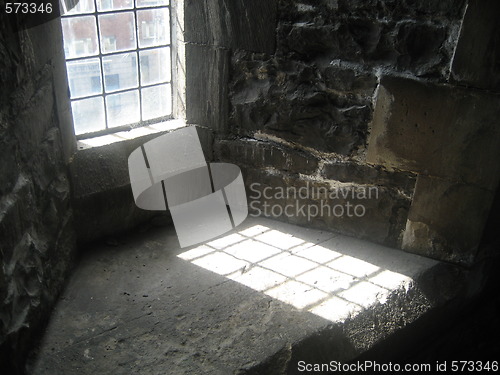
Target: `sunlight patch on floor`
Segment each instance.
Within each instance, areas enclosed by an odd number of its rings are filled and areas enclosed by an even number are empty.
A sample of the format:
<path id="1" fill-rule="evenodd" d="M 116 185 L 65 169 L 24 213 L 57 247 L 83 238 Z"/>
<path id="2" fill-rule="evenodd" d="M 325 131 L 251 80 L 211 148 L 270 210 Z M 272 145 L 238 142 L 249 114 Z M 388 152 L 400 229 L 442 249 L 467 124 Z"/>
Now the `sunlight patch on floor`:
<path id="1" fill-rule="evenodd" d="M 216 273 L 297 308 L 317 315 L 334 322 L 342 321 L 377 303 L 384 303 L 392 292 L 401 288 L 407 288 L 412 281 L 410 277 L 381 267 L 361 259 L 345 254 L 348 250 L 342 252 L 329 249 L 326 242 L 323 246 L 304 240 L 297 236 L 261 225 L 256 225 L 228 235 L 181 253 L 178 257 L 205 269 Z"/>

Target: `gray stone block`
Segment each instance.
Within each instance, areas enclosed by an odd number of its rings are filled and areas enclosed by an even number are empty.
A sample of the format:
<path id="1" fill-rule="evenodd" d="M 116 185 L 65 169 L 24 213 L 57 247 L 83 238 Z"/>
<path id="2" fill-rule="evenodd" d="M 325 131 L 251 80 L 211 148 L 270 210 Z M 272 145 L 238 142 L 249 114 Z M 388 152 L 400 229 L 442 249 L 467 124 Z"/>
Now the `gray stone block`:
<path id="1" fill-rule="evenodd" d="M 368 146 L 367 159 L 369 163 L 380 164 L 385 166 L 468 183 L 493 191 L 498 184 L 500 172 L 500 129 L 498 125 L 498 112 L 500 108 L 500 96 L 489 93 L 392 77 L 383 77 L 379 91 L 373 119 L 373 124 Z"/>

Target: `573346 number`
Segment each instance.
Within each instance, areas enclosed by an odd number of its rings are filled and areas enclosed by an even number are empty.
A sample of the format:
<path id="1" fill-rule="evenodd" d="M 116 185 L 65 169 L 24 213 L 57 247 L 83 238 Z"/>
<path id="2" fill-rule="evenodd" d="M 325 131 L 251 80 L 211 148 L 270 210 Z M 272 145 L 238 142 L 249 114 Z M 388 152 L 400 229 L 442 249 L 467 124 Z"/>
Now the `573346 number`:
<path id="1" fill-rule="evenodd" d="M 10 13 L 18 14 L 23 13 L 21 14 L 25 14 L 32 13 L 30 14 L 41 13 L 52 13 L 53 8 L 51 2 L 43 3 L 38 4 L 33 2 L 32 3 L 26 2 L 7 2 L 4 9 L 6 14 L 12 14 Z"/>

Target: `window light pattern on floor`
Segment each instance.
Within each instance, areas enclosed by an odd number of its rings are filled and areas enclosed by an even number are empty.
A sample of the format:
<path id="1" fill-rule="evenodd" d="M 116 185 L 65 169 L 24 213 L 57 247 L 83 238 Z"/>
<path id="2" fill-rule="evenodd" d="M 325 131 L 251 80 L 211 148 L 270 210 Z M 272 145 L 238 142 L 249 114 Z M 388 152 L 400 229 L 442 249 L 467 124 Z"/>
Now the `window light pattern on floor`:
<path id="1" fill-rule="evenodd" d="M 392 292 L 400 288 L 407 288 L 413 280 L 406 275 L 386 269 L 349 255 L 344 254 L 278 230 L 261 225 L 255 225 L 248 228 L 212 241 L 182 253 L 179 257 L 205 269 L 214 272 L 297 308 L 308 311 L 331 321 L 342 321 L 349 317 L 353 317 L 363 310 L 378 302 L 383 304 Z"/>

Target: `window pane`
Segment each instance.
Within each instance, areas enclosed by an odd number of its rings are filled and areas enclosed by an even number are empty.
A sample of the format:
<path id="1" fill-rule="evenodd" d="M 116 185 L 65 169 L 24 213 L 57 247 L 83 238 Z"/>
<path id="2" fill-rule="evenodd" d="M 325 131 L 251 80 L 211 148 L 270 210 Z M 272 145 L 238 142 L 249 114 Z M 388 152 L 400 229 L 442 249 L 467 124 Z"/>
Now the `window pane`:
<path id="1" fill-rule="evenodd" d="M 104 81 L 105 87 L 105 91 L 109 92 L 133 88 L 138 86 L 137 60 L 137 56 L 135 52 L 120 54 L 103 57 Z"/>
<path id="2" fill-rule="evenodd" d="M 97 41 L 97 30 L 94 16 L 84 16 L 82 17 L 74 17 L 62 19 L 62 23 L 64 40 L 64 47 L 66 58 L 84 57 L 98 54 Z"/>
<path id="3" fill-rule="evenodd" d="M 101 80 L 100 63 L 98 58 L 94 58 L 90 59 L 86 59 L 82 60 L 70 61 L 67 64 L 68 78 L 70 88 L 71 98 L 76 98 L 84 96 L 88 96 L 102 93 L 102 84 Z"/>
<path id="4" fill-rule="evenodd" d="M 107 11 L 119 9 L 131 9 L 133 6 L 133 0 L 97 0 L 97 7 L 98 11 Z"/>
<path id="5" fill-rule="evenodd" d="M 137 0 L 136 3 L 138 8 L 143 7 L 159 6 L 168 5 L 170 1 L 166 0 Z"/>
<path id="6" fill-rule="evenodd" d="M 134 123 L 140 121 L 139 110 L 139 99 L 138 90 L 106 96 L 106 102 L 108 117 L 108 127 L 114 127 Z"/>
<path id="7" fill-rule="evenodd" d="M 142 85 L 146 85 L 169 81 L 170 81 L 171 62 L 170 57 L 170 48 L 168 47 L 163 48 L 153 49 L 144 51 L 140 51 L 140 60 L 141 82 Z"/>
<path id="8" fill-rule="evenodd" d="M 136 42 L 134 28 L 134 14 L 131 12 L 124 12 L 126 13 L 121 13 L 105 15 L 99 15 L 99 23 L 101 47 L 102 53 L 108 53 L 134 49 L 136 48 Z"/>
<path id="9" fill-rule="evenodd" d="M 141 89 L 143 115 L 142 113 L 143 120 L 148 120 L 169 115 L 171 114 L 171 87 L 169 83 L 164 85 L 154 86 L 152 87 Z"/>
<path id="10" fill-rule="evenodd" d="M 94 2 L 93 0 L 79 0 L 79 2 L 70 10 L 66 13 L 71 15 L 74 14 L 88 13 L 92 13 L 95 11 Z"/>
<path id="11" fill-rule="evenodd" d="M 77 135 L 105 129 L 105 120 L 103 98 L 100 97 L 78 100 L 72 102 L 72 109 L 74 122 L 75 132 Z"/>
<path id="12" fill-rule="evenodd" d="M 138 22 L 139 47 L 147 47 L 168 44 L 170 39 L 169 26 L 169 15 L 168 8 L 162 8 L 164 9 L 144 10 L 137 12 Z"/>

